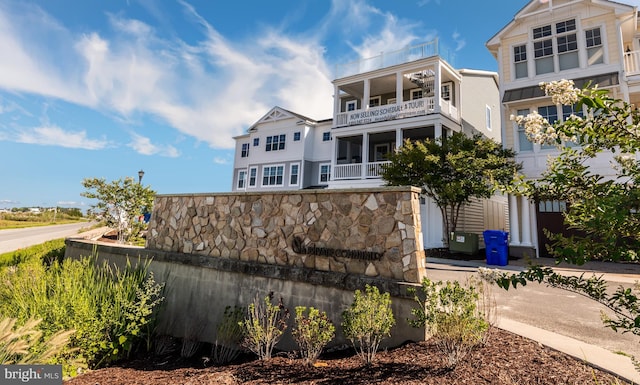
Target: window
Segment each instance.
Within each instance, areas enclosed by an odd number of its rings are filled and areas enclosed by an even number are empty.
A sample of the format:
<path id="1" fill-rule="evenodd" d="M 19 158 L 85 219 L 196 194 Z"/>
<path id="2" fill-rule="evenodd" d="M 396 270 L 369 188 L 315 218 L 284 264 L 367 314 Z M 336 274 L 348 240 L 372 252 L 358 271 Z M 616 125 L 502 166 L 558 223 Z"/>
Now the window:
<path id="1" fill-rule="evenodd" d="M 527 78 L 528 76 L 527 48 L 526 45 L 521 45 L 513 47 L 513 55 L 515 70 L 515 79 Z"/>
<path id="2" fill-rule="evenodd" d="M 567 211 L 566 210 L 566 202 L 564 201 L 552 200 L 554 201 L 540 201 L 538 205 L 539 212 L 554 212 L 558 213 Z"/>
<path id="3" fill-rule="evenodd" d="M 323 135 L 323 141 L 330 141 L 331 139 L 331 133 L 329 132 L 324 132 Z"/>
<path id="4" fill-rule="evenodd" d="M 301 133 L 299 132 L 295 132 L 293 135 L 293 140 L 296 141 L 300 141 L 301 135 Z"/>
<path id="5" fill-rule="evenodd" d="M 371 97 L 369 100 L 369 107 L 373 107 L 380 106 L 381 104 L 381 96 L 374 96 L 376 97 Z"/>
<path id="6" fill-rule="evenodd" d="M 265 166 L 263 169 L 263 177 L 262 186 L 282 186 L 283 182 L 284 166 L 281 165 L 277 166 Z"/>
<path id="7" fill-rule="evenodd" d="M 298 186 L 299 184 L 299 171 L 300 165 L 298 164 L 291 164 L 290 169 L 290 178 L 289 185 L 292 186 Z"/>
<path id="8" fill-rule="evenodd" d="M 585 31 L 585 37 L 586 41 L 587 53 L 588 65 L 600 64 L 604 63 L 604 50 L 602 44 L 601 31 L 599 27 L 592 29 Z"/>
<path id="9" fill-rule="evenodd" d="M 558 57 L 558 70 L 560 71 L 579 67 L 579 60 L 575 19 L 555 23 L 555 37 L 550 24 L 533 29 L 534 47 L 534 55 L 537 75 L 549 73 L 556 71 L 554 60 L 554 39 Z M 514 62 L 515 60 L 515 49 L 514 51 Z"/>
<path id="10" fill-rule="evenodd" d="M 487 130 L 492 130 L 492 126 L 491 107 L 487 105 L 486 106 L 486 126 Z"/>
<path id="11" fill-rule="evenodd" d="M 543 106 L 538 108 L 538 113 L 543 117 L 550 123 L 548 124 L 554 124 L 558 119 L 558 117 L 557 106 L 553 105 L 549 106 Z M 555 148 L 553 145 L 541 145 L 541 149 L 546 149 Z"/>
<path id="12" fill-rule="evenodd" d="M 242 170 L 238 172 L 238 176 L 237 187 L 239 189 L 245 189 L 246 187 L 246 182 L 247 172 L 246 170 Z"/>
<path id="13" fill-rule="evenodd" d="M 268 136 L 266 139 L 266 151 L 272 151 L 283 150 L 285 149 L 285 145 L 286 135 L 282 135 Z"/>
<path id="14" fill-rule="evenodd" d="M 533 144 L 527 137 L 525 131 L 524 125 L 518 125 L 517 130 L 518 136 L 519 150 L 520 152 L 527 151 L 533 151 Z M 517 111 L 517 115 L 525 116 L 529 114 L 529 109 L 522 109 Z"/>
<path id="15" fill-rule="evenodd" d="M 388 159 L 389 147 L 389 143 L 384 143 L 382 144 L 376 144 L 374 147 L 374 161 L 376 162 L 385 161 Z"/>
<path id="16" fill-rule="evenodd" d="M 346 101 L 346 111 L 355 111 L 357 108 L 357 100 Z"/>
<path id="17" fill-rule="evenodd" d="M 320 165 L 320 169 L 319 182 L 321 183 L 325 183 L 329 182 L 330 179 L 331 165 L 327 163 L 328 164 L 322 164 Z"/>
<path id="18" fill-rule="evenodd" d="M 421 89 L 414 89 L 410 91 L 410 100 L 419 99 L 423 97 L 423 90 Z"/>
<path id="19" fill-rule="evenodd" d="M 253 141 L 253 146 L 259 146 L 259 138 L 254 138 Z"/>
<path id="20" fill-rule="evenodd" d="M 241 157 L 243 158 L 248 157 L 249 153 L 249 143 L 243 143 L 242 146 L 241 153 Z"/>
<path id="21" fill-rule="evenodd" d="M 391 98 L 387 99 L 387 105 L 396 104 L 397 99 L 395 98 Z"/>
<path id="22" fill-rule="evenodd" d="M 444 100 L 450 101 L 451 100 L 451 96 L 452 84 L 451 82 L 445 82 L 447 83 L 443 83 L 441 87 L 441 98 Z"/>
<path id="23" fill-rule="evenodd" d="M 257 168 L 255 167 L 253 167 L 249 169 L 249 187 L 254 187 L 256 186 L 257 176 Z"/>
<path id="24" fill-rule="evenodd" d="M 562 108 L 562 120 L 565 121 L 569 118 L 572 114 L 580 117 L 584 117 L 584 113 L 583 113 L 582 109 L 578 110 L 576 105 L 570 106 L 563 105 Z M 577 146 L 577 143 L 570 141 L 569 141 L 565 143 L 566 146 L 571 147 Z"/>

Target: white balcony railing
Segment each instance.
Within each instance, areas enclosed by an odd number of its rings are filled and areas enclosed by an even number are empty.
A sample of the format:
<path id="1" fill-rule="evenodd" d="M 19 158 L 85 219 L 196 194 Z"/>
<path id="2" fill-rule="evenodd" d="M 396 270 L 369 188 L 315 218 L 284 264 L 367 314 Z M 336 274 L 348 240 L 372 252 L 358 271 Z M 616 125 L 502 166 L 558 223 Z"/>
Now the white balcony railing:
<path id="1" fill-rule="evenodd" d="M 624 54 L 624 59 L 625 71 L 627 76 L 636 75 L 640 75 L 640 51 L 631 51 Z"/>
<path id="2" fill-rule="evenodd" d="M 370 162 L 366 163 L 364 169 L 366 173 L 363 174 L 363 163 L 347 164 L 338 164 L 333 166 L 333 179 L 336 180 L 360 179 L 373 178 L 380 178 L 383 165 L 391 162 L 386 161 L 382 161 L 378 162 Z"/>

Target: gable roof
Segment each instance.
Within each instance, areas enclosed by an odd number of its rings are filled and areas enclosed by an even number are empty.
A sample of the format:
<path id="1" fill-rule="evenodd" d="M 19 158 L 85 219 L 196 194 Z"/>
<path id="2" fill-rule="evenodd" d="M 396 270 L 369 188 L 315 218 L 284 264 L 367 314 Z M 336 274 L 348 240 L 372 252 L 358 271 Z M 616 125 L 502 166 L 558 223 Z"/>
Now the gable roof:
<path id="1" fill-rule="evenodd" d="M 551 11 L 559 7 L 563 7 L 569 5 L 575 5 L 576 3 L 583 2 L 594 4 L 601 6 L 614 8 L 618 12 L 632 12 L 636 7 L 632 5 L 626 4 L 619 1 L 605 0 L 570 0 L 566 1 L 560 0 L 555 0 L 557 5 L 553 6 L 554 0 L 531 0 L 530 2 L 517 12 L 512 20 L 487 41 L 485 45 L 487 47 L 499 45 L 501 36 L 507 32 L 517 23 L 518 19 L 529 16 L 533 14 Z"/>
<path id="2" fill-rule="evenodd" d="M 262 123 L 274 122 L 285 119 L 296 118 L 312 124 L 318 123 L 315 120 L 299 114 L 293 112 L 277 106 L 275 106 L 248 129 L 248 132 L 253 132 L 257 131 L 257 126 Z"/>

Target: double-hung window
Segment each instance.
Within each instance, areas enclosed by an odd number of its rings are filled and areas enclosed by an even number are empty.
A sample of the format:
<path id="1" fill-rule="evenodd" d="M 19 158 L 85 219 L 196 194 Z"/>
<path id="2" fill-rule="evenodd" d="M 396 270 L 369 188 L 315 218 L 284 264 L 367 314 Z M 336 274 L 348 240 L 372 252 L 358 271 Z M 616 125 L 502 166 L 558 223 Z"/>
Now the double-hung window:
<path id="1" fill-rule="evenodd" d="M 253 146 L 259 146 L 259 138 L 254 138 L 253 141 Z"/>
<path id="2" fill-rule="evenodd" d="M 549 106 L 543 106 L 538 108 L 538 113 L 544 118 L 552 125 L 558 120 L 558 113 L 556 105 L 551 105 Z M 540 149 L 549 149 L 556 147 L 553 145 L 542 144 Z"/>
<path id="3" fill-rule="evenodd" d="M 321 183 L 325 183 L 329 182 L 331 173 L 331 165 L 328 163 L 324 164 L 320 164 L 319 182 Z"/>
<path id="4" fill-rule="evenodd" d="M 301 137 L 301 132 L 294 132 L 293 136 L 293 140 L 296 141 L 300 141 Z"/>
<path id="5" fill-rule="evenodd" d="M 575 19 L 564 21 L 539 27 L 533 29 L 533 40 L 535 67 L 537 75 L 577 68 L 580 66 L 578 48 L 577 28 Z M 514 49 L 514 62 L 516 58 L 516 52 Z M 555 57 L 557 53 L 557 64 Z"/>
<path id="6" fill-rule="evenodd" d="M 291 164 L 290 167 L 290 178 L 289 185 L 292 186 L 298 186 L 299 184 L 299 179 L 300 165 L 296 163 L 297 164 Z"/>
<path id="7" fill-rule="evenodd" d="M 249 156 L 249 143 L 243 143 L 241 149 L 241 157 L 244 158 Z"/>
<path id="8" fill-rule="evenodd" d="M 284 165 L 279 165 L 277 166 L 265 166 L 263 169 L 263 175 L 262 186 L 283 186 Z"/>
<path id="9" fill-rule="evenodd" d="M 248 186 L 250 187 L 254 187 L 256 186 L 257 178 L 257 168 L 255 167 L 251 167 L 249 170 L 249 177 Z"/>
<path id="10" fill-rule="evenodd" d="M 515 74 L 515 79 L 527 78 L 528 76 L 527 48 L 526 44 L 522 45 L 516 46 L 513 47 L 513 55 Z"/>
<path id="11" fill-rule="evenodd" d="M 600 64 L 604 63 L 604 49 L 602 44 L 602 40 L 600 27 L 595 28 L 591 29 L 585 31 L 585 36 L 587 51 L 587 55 L 588 65 Z"/>
<path id="12" fill-rule="evenodd" d="M 326 141 L 330 141 L 331 139 L 331 133 L 329 132 L 324 132 L 323 135 L 323 139 L 321 140 Z"/>
<path id="13" fill-rule="evenodd" d="M 278 135 L 270 136 L 266 137 L 266 151 L 271 151 L 284 150 L 285 148 L 286 134 L 281 134 L 283 135 Z"/>
<path id="14" fill-rule="evenodd" d="M 579 60 L 575 19 L 557 23 L 555 25 L 557 37 L 556 38 L 558 53 L 559 70 L 565 70 L 579 67 Z"/>
<path id="15" fill-rule="evenodd" d="M 546 26 L 535 28 L 533 29 L 534 49 L 534 53 L 536 73 L 538 75 L 546 73 L 554 72 L 553 42 L 552 35 L 551 25 L 546 25 Z"/>
<path id="16" fill-rule="evenodd" d="M 528 151 L 533 151 L 533 144 L 528 138 L 526 134 L 524 125 L 518 125 L 517 127 L 519 150 L 519 152 Z M 517 116 L 525 116 L 529 114 L 529 109 L 521 109 L 517 111 Z"/>

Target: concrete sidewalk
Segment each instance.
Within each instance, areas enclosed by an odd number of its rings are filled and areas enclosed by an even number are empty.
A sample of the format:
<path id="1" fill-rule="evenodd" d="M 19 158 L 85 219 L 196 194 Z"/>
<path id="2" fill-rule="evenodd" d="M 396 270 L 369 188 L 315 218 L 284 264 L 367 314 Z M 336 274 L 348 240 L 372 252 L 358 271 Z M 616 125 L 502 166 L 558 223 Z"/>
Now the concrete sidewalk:
<path id="1" fill-rule="evenodd" d="M 640 384 L 640 373 L 636 371 L 629 357 L 615 353 L 596 344 L 590 343 L 543 328 L 556 320 L 545 320 L 548 322 L 523 322 L 499 315 L 497 326 L 503 329 L 538 342 L 548 347 L 570 355 L 580 360 L 585 361 L 594 366 L 610 372 L 631 383 Z M 569 265 L 562 265 L 556 266 L 552 259 L 538 259 L 533 261 L 536 264 L 553 267 L 556 272 L 563 274 L 579 275 L 584 272 L 586 277 L 592 274 L 601 275 L 614 286 L 618 284 L 632 284 L 640 279 L 640 264 L 619 264 L 592 262 L 580 267 Z M 509 261 L 509 265 L 505 266 L 488 265 L 482 260 L 457 260 L 428 257 L 427 262 L 427 270 L 436 268 L 440 271 L 450 269 L 452 274 L 459 273 L 471 273 L 478 267 L 496 268 L 508 272 L 524 271 L 529 262 L 523 260 Z M 527 295 L 527 291 L 518 289 L 518 296 Z M 543 318 L 546 314 L 536 314 Z M 508 304 L 514 306 L 514 300 Z M 593 317 L 598 317 L 597 312 Z M 605 333 L 603 338 L 608 338 Z M 636 337 L 636 343 L 640 343 Z M 460 268 L 468 268 L 464 270 Z"/>

